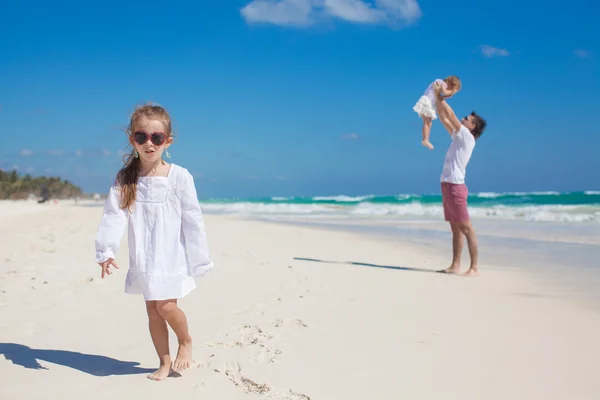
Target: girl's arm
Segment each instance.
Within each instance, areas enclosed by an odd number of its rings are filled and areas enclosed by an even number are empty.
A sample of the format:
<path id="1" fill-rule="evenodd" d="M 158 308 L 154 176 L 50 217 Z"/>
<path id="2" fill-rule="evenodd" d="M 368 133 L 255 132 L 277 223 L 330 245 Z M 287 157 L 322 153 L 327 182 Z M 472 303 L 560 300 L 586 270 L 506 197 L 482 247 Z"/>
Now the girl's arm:
<path id="1" fill-rule="evenodd" d="M 433 86 L 435 90 L 436 86 L 439 90 L 442 97 L 447 98 L 452 97 L 454 94 L 448 87 L 447 83 L 442 79 L 439 79 L 439 78 L 434 81 Z"/>
<path id="2" fill-rule="evenodd" d="M 213 262 L 210 257 L 208 244 L 202 211 L 198 200 L 197 193 L 192 175 L 184 168 L 179 177 L 179 187 L 182 211 L 182 230 L 191 274 L 196 277 L 206 275 L 213 267 Z"/>
<path id="3" fill-rule="evenodd" d="M 104 208 L 104 212 L 97 231 L 95 240 L 96 258 L 96 263 L 102 263 L 110 259 L 114 259 L 119 250 L 120 244 L 127 222 L 127 211 L 120 207 L 120 190 L 114 186 L 110 189 Z"/>
<path id="4" fill-rule="evenodd" d="M 450 90 L 446 88 L 442 88 L 440 92 L 443 98 L 447 99 L 452 97 L 455 93 Z"/>

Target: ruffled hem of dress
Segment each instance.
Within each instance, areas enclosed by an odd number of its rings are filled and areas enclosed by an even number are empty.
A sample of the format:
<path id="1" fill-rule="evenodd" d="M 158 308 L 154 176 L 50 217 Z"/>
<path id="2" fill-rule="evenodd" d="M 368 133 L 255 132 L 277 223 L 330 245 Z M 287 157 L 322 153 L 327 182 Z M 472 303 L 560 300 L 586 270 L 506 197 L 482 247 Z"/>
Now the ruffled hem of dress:
<path id="1" fill-rule="evenodd" d="M 420 116 L 428 117 L 433 119 L 437 119 L 437 114 L 431 103 L 431 101 L 427 96 L 422 96 L 412 109 Z"/>
<path id="2" fill-rule="evenodd" d="M 157 275 L 145 275 L 128 272 L 125 284 L 125 292 L 128 294 L 141 294 L 146 301 L 152 301 L 174 299 L 178 299 L 184 297 L 197 287 L 193 277 L 187 274 L 165 276 Z"/>

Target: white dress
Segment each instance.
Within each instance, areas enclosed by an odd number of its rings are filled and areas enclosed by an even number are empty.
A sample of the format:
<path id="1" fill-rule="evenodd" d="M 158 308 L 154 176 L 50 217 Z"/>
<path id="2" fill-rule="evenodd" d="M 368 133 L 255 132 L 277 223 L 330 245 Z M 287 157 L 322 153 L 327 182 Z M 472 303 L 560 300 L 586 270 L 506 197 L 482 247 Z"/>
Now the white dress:
<path id="1" fill-rule="evenodd" d="M 433 87 L 434 83 L 440 83 L 444 89 L 447 89 L 447 84 L 441 79 L 437 79 L 430 84 L 427 88 L 424 93 L 417 102 L 413 108 L 413 111 L 417 112 L 418 115 L 428 117 L 434 120 L 437 119 L 436 109 L 435 104 L 436 104 L 434 88 Z"/>
<path id="2" fill-rule="evenodd" d="M 161 300 L 181 298 L 197 287 L 193 278 L 205 275 L 213 269 L 213 263 L 210 257 L 203 218 L 192 175 L 184 168 L 172 164 L 167 177 L 140 177 L 137 185 L 136 200 L 130 210 L 120 208 L 120 189 L 116 186 L 111 187 L 105 204 L 104 211 L 95 240 L 96 262 L 103 262 L 116 256 L 126 225 L 128 225 L 129 267 L 125 284 L 125 292 L 131 294 L 142 294 L 145 300 Z"/>

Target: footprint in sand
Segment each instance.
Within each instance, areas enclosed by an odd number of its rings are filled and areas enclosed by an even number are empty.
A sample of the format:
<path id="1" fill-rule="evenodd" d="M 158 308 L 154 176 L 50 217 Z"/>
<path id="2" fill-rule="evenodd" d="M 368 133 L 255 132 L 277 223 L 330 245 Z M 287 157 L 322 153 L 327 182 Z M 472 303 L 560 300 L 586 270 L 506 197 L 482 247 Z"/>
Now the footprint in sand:
<path id="1" fill-rule="evenodd" d="M 308 326 L 305 322 L 300 319 L 297 319 L 296 321 L 299 326 L 307 328 Z"/>
<path id="2" fill-rule="evenodd" d="M 243 375 L 241 365 L 237 362 L 229 362 L 223 366 L 222 371 L 229 379 L 234 385 L 240 388 L 247 394 L 258 395 L 265 398 L 267 400 L 310 400 L 310 397 L 304 394 L 296 393 L 289 389 L 287 390 L 278 390 L 264 383 L 258 383 Z M 214 370 L 217 372 L 221 372 L 220 370 Z"/>
<path id="3" fill-rule="evenodd" d="M 203 347 L 221 347 L 226 349 L 239 348 L 246 348 L 257 347 L 260 351 L 253 357 L 255 361 L 261 363 L 266 362 L 271 363 L 275 362 L 277 357 L 284 353 L 279 349 L 275 347 L 278 341 L 279 335 L 274 335 L 264 332 L 259 326 L 253 325 L 244 325 L 239 331 L 239 339 L 232 342 L 206 342 L 199 345 Z"/>
<path id="4" fill-rule="evenodd" d="M 279 328 L 284 326 L 293 321 L 298 326 L 306 328 L 308 326 L 305 322 L 300 319 L 286 318 L 285 320 L 279 319 L 275 319 L 277 320 L 273 321 L 273 326 Z"/>
<path id="5" fill-rule="evenodd" d="M 223 368 L 223 372 L 229 379 L 233 383 L 237 386 L 241 388 L 246 394 L 264 394 L 270 392 L 271 388 L 265 384 L 261 384 L 257 383 L 250 379 L 243 376 L 240 364 L 236 362 L 231 362 L 226 364 Z"/>
<path id="6" fill-rule="evenodd" d="M 46 240 L 51 242 L 55 242 L 55 238 L 53 234 L 51 233 L 47 234 L 46 236 L 42 236 L 41 239 Z"/>
<path id="7" fill-rule="evenodd" d="M 212 357 L 213 359 L 215 356 L 215 354 L 210 354 L 210 355 L 206 357 L 206 361 L 203 363 L 195 362 L 195 366 L 198 368 L 205 368 L 210 369 L 212 361 Z"/>

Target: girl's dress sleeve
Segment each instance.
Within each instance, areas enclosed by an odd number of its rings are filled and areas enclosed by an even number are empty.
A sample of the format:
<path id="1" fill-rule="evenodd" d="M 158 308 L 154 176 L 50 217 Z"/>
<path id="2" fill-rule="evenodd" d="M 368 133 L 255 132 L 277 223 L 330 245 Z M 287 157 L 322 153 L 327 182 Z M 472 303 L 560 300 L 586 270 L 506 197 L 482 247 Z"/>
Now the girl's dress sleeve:
<path id="1" fill-rule="evenodd" d="M 210 255 L 202 211 L 197 197 L 197 193 L 192 175 L 185 169 L 183 169 L 179 175 L 179 188 L 182 211 L 182 231 L 191 275 L 197 277 L 205 275 L 211 271 L 214 265 Z"/>
<path id="2" fill-rule="evenodd" d="M 104 210 L 96 235 L 95 242 L 96 258 L 96 262 L 100 263 L 112 258 L 114 259 L 119 250 L 120 244 L 127 222 L 127 211 L 120 207 L 120 191 L 117 187 L 113 186 L 109 192 L 105 203 Z"/>

